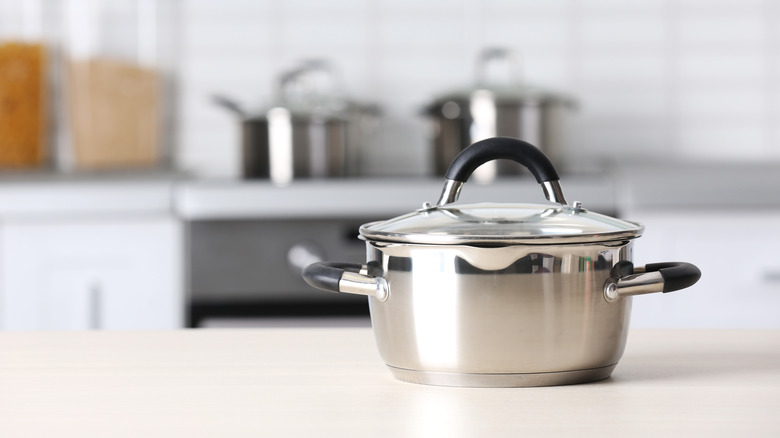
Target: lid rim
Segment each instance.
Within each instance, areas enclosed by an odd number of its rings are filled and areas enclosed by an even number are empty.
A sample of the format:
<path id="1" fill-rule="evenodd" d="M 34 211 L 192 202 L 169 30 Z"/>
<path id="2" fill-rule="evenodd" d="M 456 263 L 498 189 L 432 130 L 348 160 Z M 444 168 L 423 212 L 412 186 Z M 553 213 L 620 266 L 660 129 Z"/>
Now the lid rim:
<path id="1" fill-rule="evenodd" d="M 460 236 L 427 234 L 409 234 L 374 232 L 367 232 L 366 227 L 384 221 L 378 221 L 365 224 L 359 228 L 359 236 L 365 240 L 394 243 L 441 245 L 476 244 L 501 244 L 505 245 L 522 244 L 532 244 L 536 245 L 559 244 L 597 243 L 635 239 L 641 237 L 645 227 L 637 222 L 626 221 L 637 226 L 637 230 L 631 230 L 599 233 L 581 234 L 540 235 L 520 236 L 505 235 L 507 236 L 484 235 Z"/>
<path id="2" fill-rule="evenodd" d="M 644 226 L 636 222 L 615 218 L 576 207 L 527 204 L 480 203 L 476 204 L 446 206 L 416 211 L 390 219 L 363 224 L 358 231 L 362 239 L 383 242 L 444 245 L 470 244 L 475 245 L 499 245 L 532 244 L 539 245 L 606 242 L 638 238 L 644 230 Z"/>

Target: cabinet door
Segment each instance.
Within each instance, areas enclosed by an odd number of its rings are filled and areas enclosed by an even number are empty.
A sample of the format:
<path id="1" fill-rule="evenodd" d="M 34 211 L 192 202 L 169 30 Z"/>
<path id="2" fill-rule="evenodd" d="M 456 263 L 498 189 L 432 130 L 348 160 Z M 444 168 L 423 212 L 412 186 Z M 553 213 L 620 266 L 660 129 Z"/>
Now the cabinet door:
<path id="1" fill-rule="evenodd" d="M 629 217 L 646 225 L 645 235 L 636 241 L 634 261 L 639 265 L 651 262 L 686 261 L 696 264 L 702 271 L 702 279 L 691 288 L 666 294 L 657 294 L 635 297 L 633 303 L 633 327 L 706 328 L 780 328 L 780 257 L 777 252 L 780 247 L 780 213 L 768 211 L 743 214 L 720 211 L 687 212 L 683 211 L 637 211 Z"/>
<path id="2" fill-rule="evenodd" d="M 169 329 L 183 326 L 182 250 L 181 227 L 172 218 L 150 218 L 122 221 L 90 221 L 7 223 L 2 226 L 0 289 L 0 327 L 7 329 L 38 330 L 83 329 Z"/>

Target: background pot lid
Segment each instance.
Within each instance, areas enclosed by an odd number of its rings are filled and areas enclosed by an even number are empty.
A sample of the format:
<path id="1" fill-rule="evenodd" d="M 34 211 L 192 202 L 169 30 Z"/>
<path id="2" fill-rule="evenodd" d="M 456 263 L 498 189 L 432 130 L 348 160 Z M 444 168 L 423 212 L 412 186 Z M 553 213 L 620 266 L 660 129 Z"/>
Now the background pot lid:
<path id="1" fill-rule="evenodd" d="M 468 88 L 456 89 L 438 96 L 435 100 L 436 105 L 444 102 L 453 100 L 460 101 L 468 101 L 472 99 L 476 93 L 480 93 L 489 92 L 497 101 L 504 102 L 550 102 L 573 103 L 574 98 L 566 94 L 532 86 L 522 86 L 504 85 L 486 84 Z"/>
<path id="2" fill-rule="evenodd" d="M 360 229 L 360 234 L 364 239 L 378 241 L 425 244 L 457 244 L 502 245 L 519 243 L 532 244 L 576 243 L 602 242 L 638 238 L 644 229 L 641 224 L 615 218 L 576 207 L 556 205 L 480 203 L 465 205 L 447 205 L 423 209 L 388 220 L 365 224 Z"/>
<path id="3" fill-rule="evenodd" d="M 456 118 L 467 113 L 470 103 L 476 99 L 488 99 L 499 105 L 538 106 L 559 105 L 563 107 L 576 107 L 576 101 L 572 97 L 536 88 L 524 87 L 494 87 L 480 87 L 455 91 L 438 97 L 433 102 L 426 106 L 423 112 L 433 116 L 443 115 L 447 118 Z M 457 106 L 457 114 L 452 113 Z"/>

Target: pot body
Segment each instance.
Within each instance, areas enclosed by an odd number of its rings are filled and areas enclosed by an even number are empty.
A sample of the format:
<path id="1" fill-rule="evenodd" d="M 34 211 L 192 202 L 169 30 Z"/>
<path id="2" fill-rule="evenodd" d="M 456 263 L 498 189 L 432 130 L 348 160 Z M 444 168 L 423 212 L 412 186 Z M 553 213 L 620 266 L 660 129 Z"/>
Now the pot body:
<path id="1" fill-rule="evenodd" d="M 623 353 L 628 332 L 631 297 L 610 303 L 604 299 L 603 286 L 617 262 L 631 260 L 632 240 L 591 244 L 539 245 L 514 245 L 502 247 L 482 247 L 450 245 L 428 245 L 367 242 L 368 274 L 385 277 L 390 295 L 384 302 L 372 297 L 369 301 L 372 324 L 380 355 L 397 378 L 406 381 L 439 385 L 489 387 L 558 385 L 599 380 L 608 378 Z"/>
<path id="2" fill-rule="evenodd" d="M 427 111 L 435 126 L 433 140 L 434 163 L 436 175 L 444 175 L 450 164 L 460 152 L 475 141 L 488 137 L 499 136 L 519 138 L 535 145 L 547 155 L 553 162 L 562 163 L 564 158 L 562 133 L 566 131 L 565 124 L 567 111 L 571 104 L 564 100 L 498 99 L 491 95 L 483 96 L 477 92 L 466 98 L 445 99 L 429 107 Z M 523 168 L 515 163 L 507 161 L 487 162 L 482 168 L 493 167 L 487 171 L 496 176 L 522 174 Z"/>
<path id="3" fill-rule="evenodd" d="M 267 117 L 248 118 L 242 121 L 242 155 L 243 177 L 249 179 L 270 179 L 277 184 L 284 184 L 296 179 L 342 177 L 347 176 L 350 129 L 350 122 L 341 118 L 318 118 L 295 115 L 283 109 Z"/>

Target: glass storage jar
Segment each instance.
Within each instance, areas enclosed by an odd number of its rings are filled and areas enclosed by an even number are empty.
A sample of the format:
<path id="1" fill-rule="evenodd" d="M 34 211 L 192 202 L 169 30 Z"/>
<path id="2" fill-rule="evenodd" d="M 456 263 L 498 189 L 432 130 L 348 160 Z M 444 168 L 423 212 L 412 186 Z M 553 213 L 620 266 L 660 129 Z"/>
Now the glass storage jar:
<path id="1" fill-rule="evenodd" d="M 0 169 L 21 169 L 39 167 L 45 162 L 47 155 L 47 131 L 49 103 L 47 81 L 48 64 L 47 59 L 47 46 L 44 42 L 44 6 L 42 0 L 0 0 Z"/>
<path id="2" fill-rule="evenodd" d="M 172 107 L 170 99 L 172 76 L 175 63 L 176 2 L 172 0 L 67 0 L 64 4 L 65 36 L 64 59 L 66 105 L 65 112 L 68 128 L 69 153 L 63 163 L 65 167 L 80 170 L 163 167 L 168 164 L 171 149 Z"/>

